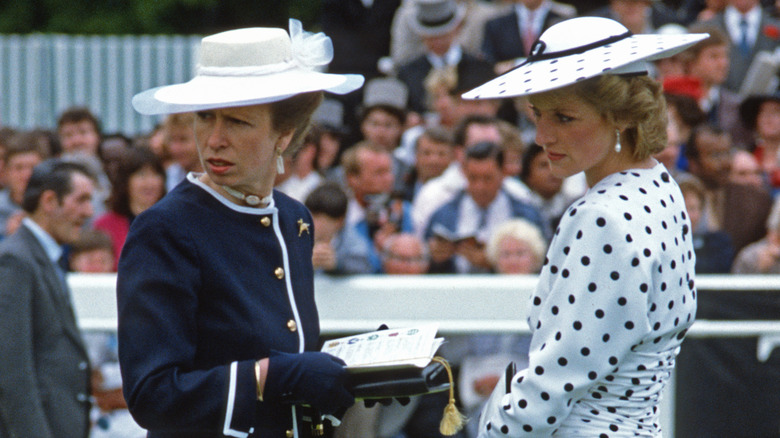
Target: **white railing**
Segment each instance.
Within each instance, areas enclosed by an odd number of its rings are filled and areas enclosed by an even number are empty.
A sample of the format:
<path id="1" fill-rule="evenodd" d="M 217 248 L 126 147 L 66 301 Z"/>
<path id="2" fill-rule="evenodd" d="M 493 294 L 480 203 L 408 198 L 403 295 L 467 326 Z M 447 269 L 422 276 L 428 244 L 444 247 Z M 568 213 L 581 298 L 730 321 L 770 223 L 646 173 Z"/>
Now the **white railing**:
<path id="1" fill-rule="evenodd" d="M 324 276 L 315 279 L 315 291 L 323 335 L 331 335 L 372 331 L 382 323 L 392 327 L 401 327 L 428 322 L 437 322 L 442 336 L 481 333 L 529 333 L 526 321 L 528 299 L 536 284 L 536 276 L 501 276 L 497 275 L 463 276 L 360 276 L 333 278 Z M 115 276 L 110 274 L 84 275 L 73 274 L 69 278 L 77 316 L 82 330 L 116 330 Z M 757 337 L 757 360 L 765 361 L 776 346 L 780 346 L 780 314 L 775 321 L 711 321 L 698 319 L 689 332 L 689 337 Z M 780 276 L 701 275 L 696 278 L 698 293 L 739 293 L 747 291 L 768 291 L 780 293 Z M 661 420 L 666 436 L 674 437 L 674 378 L 666 389 L 661 408 Z"/>

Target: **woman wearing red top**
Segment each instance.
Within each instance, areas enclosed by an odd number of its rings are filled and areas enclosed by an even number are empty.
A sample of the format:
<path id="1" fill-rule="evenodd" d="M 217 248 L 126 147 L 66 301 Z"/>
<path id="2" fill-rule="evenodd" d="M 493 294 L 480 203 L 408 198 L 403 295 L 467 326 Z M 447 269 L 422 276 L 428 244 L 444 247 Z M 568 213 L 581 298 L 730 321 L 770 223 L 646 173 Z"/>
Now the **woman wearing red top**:
<path id="1" fill-rule="evenodd" d="M 117 177 L 108 200 L 109 211 L 96 219 L 93 228 L 106 232 L 110 236 L 113 243 L 116 263 L 118 262 L 131 222 L 135 217 L 161 199 L 165 194 L 165 171 L 159 159 L 150 149 L 142 147 L 128 149 L 117 171 Z"/>

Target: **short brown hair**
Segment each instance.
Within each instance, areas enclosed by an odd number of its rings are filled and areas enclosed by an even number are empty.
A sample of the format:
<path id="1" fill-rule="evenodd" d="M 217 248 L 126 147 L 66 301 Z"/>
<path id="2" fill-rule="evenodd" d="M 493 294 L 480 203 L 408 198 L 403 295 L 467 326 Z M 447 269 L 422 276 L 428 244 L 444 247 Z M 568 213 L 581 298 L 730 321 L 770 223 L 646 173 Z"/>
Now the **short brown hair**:
<path id="1" fill-rule="evenodd" d="M 294 129 L 294 133 L 289 145 L 283 154 L 290 156 L 294 154 L 302 145 L 311 124 L 311 119 L 312 115 L 324 98 L 324 92 L 320 91 L 303 93 L 270 104 L 271 112 L 271 120 L 273 128 L 280 132 L 286 132 Z"/>

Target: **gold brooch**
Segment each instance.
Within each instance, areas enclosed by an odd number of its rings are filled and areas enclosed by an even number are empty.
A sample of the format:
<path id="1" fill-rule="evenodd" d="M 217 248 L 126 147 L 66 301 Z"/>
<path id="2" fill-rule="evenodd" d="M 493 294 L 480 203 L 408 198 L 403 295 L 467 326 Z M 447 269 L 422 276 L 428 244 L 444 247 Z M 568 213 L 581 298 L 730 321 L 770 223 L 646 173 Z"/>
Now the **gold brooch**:
<path id="1" fill-rule="evenodd" d="M 297 221 L 299 228 L 299 238 L 305 230 L 306 234 L 310 234 L 309 229 L 310 224 L 304 222 L 302 218 Z"/>

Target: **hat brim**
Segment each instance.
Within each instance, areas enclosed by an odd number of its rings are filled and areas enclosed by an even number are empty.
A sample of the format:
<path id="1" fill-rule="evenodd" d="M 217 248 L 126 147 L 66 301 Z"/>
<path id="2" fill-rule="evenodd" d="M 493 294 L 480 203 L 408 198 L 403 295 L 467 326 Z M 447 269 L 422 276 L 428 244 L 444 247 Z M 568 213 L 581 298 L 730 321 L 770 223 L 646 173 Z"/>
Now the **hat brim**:
<path id="1" fill-rule="evenodd" d="M 463 99 L 488 99 L 513 97 L 531 95 L 564 87 L 603 74 L 617 74 L 640 71 L 644 61 L 651 61 L 671 56 L 680 52 L 709 36 L 707 34 L 663 35 L 641 34 L 576 54 L 556 58 L 534 61 L 524 64 L 462 95 Z"/>
<path id="2" fill-rule="evenodd" d="M 144 91 L 134 96 L 132 100 L 133 107 L 141 114 L 153 115 L 200 111 L 210 109 L 255 105 L 279 101 L 301 93 L 319 91 L 325 91 L 337 94 L 345 94 L 360 88 L 364 81 L 363 75 L 345 74 L 334 74 L 311 71 L 291 70 L 259 77 L 253 76 L 211 76 L 199 75 L 185 83 L 159 87 Z"/>

